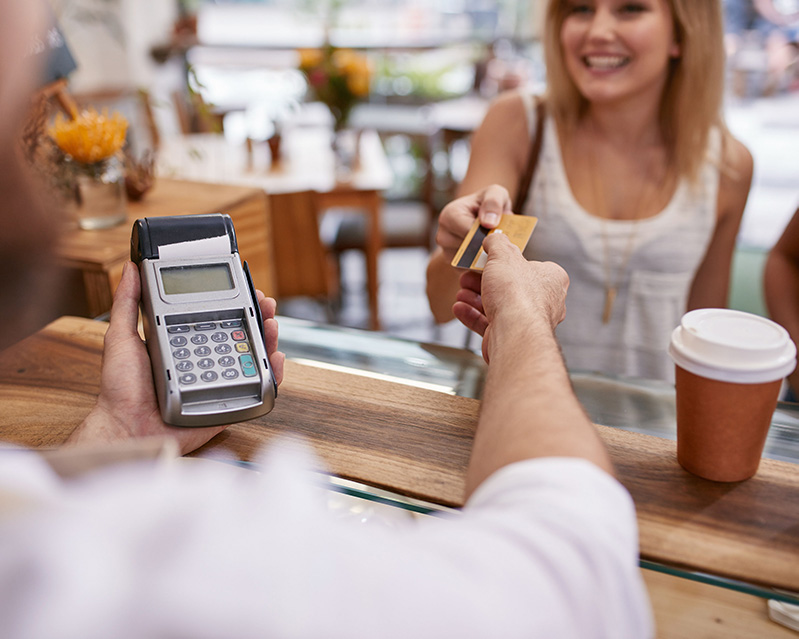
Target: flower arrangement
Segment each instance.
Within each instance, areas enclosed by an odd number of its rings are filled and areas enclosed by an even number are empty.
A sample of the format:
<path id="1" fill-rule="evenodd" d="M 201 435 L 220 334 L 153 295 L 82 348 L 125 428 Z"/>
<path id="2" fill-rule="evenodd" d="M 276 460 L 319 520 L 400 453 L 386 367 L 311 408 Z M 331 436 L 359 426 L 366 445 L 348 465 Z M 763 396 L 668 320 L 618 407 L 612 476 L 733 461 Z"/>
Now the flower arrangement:
<path id="1" fill-rule="evenodd" d="M 104 161 L 119 152 L 125 142 L 128 124 L 126 119 L 117 112 L 110 116 L 106 110 L 99 114 L 95 109 L 90 108 L 69 121 L 59 112 L 50 131 L 51 136 L 60 150 L 80 164 L 89 165 Z"/>
<path id="2" fill-rule="evenodd" d="M 126 220 L 126 173 L 121 151 L 125 143 L 128 125 L 127 120 L 117 112 L 110 116 L 106 109 L 101 113 L 92 108 L 80 113 L 72 112 L 72 118 L 68 119 L 60 112 L 48 132 L 62 156 L 60 167 L 70 187 L 65 204 L 74 206 L 74 212 L 79 226 L 84 229 L 101 229 L 116 225 Z"/>
<path id="3" fill-rule="evenodd" d="M 126 220 L 125 188 L 128 169 L 122 156 L 128 128 L 128 121 L 116 111 L 113 115 L 92 109 L 79 113 L 73 101 L 64 91 L 63 99 L 58 99 L 59 107 L 69 114 L 68 118 L 62 113 L 52 117 L 56 101 L 50 92 L 42 91 L 34 97 L 20 139 L 22 153 L 46 192 L 54 196 L 61 209 L 75 218 L 82 229 L 106 228 Z M 140 180 L 135 186 L 142 194 L 149 185 Z M 139 170 L 145 173 L 152 170 L 149 164 Z"/>
<path id="4" fill-rule="evenodd" d="M 299 51 L 300 58 L 299 67 L 306 77 L 312 94 L 329 108 L 334 119 L 334 127 L 337 132 L 346 127 L 350 113 L 355 104 L 367 96 L 370 88 L 371 67 L 369 61 L 365 56 L 350 49 L 336 48 L 329 44 L 319 49 L 303 49 Z"/>

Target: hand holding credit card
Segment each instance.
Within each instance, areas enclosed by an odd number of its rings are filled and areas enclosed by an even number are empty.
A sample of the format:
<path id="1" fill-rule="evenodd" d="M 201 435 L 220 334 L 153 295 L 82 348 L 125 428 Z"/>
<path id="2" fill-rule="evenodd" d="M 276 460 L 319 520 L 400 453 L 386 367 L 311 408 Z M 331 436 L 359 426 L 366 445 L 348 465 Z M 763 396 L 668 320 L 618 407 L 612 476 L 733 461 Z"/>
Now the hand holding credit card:
<path id="1" fill-rule="evenodd" d="M 513 244 L 523 251 L 527 244 L 537 223 L 537 217 L 511 214 L 503 214 L 500 218 L 500 222 L 495 229 L 489 229 L 480 225 L 479 219 L 476 219 L 463 241 L 451 263 L 455 267 L 479 271 L 483 270 L 487 257 L 482 247 L 483 240 L 491 233 L 498 231 L 508 236 Z"/>

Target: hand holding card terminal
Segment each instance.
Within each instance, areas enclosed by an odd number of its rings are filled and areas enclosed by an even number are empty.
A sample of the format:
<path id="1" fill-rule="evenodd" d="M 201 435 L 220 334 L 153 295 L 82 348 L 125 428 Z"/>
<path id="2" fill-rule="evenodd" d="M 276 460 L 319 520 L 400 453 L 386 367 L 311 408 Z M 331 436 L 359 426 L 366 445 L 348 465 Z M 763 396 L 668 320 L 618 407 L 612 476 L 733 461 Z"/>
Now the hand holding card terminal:
<path id="1" fill-rule="evenodd" d="M 261 314 L 247 264 L 240 261 L 232 219 L 226 214 L 158 217 L 139 219 L 134 223 L 131 240 L 131 259 L 138 265 L 142 284 L 141 308 L 146 341 L 152 365 L 157 396 L 163 421 L 177 426 L 202 427 L 242 421 L 263 415 L 272 409 L 278 389 L 267 356 Z"/>

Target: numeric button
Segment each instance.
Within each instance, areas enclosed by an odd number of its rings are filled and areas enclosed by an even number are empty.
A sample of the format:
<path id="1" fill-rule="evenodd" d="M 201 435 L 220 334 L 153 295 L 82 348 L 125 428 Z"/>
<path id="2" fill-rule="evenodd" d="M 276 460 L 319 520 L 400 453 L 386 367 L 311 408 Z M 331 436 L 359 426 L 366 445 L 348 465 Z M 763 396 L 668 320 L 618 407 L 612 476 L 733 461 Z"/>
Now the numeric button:
<path id="1" fill-rule="evenodd" d="M 185 359 L 190 356 L 190 352 L 188 348 L 180 348 L 172 352 L 173 356 L 177 359 Z"/>
<path id="2" fill-rule="evenodd" d="M 180 372 L 187 372 L 191 371 L 194 367 L 194 365 L 191 361 L 187 360 L 183 360 L 176 363 L 176 369 Z"/>

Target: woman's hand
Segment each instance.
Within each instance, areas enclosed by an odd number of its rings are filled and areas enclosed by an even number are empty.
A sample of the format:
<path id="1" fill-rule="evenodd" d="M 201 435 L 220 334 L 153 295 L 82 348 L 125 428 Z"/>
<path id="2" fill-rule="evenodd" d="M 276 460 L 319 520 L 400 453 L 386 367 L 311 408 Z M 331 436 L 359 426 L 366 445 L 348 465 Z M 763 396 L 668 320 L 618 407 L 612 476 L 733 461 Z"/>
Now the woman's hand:
<path id="1" fill-rule="evenodd" d="M 178 441 L 182 453 L 192 452 L 227 427 L 186 428 L 170 426 L 162 421 L 154 388 L 150 359 L 145 345 L 138 333 L 138 308 L 141 286 L 138 271 L 131 261 L 124 265 L 122 278 L 114 296 L 109 327 L 105 336 L 100 391 L 95 408 L 67 440 L 66 444 L 78 444 L 92 442 L 106 442 L 150 436 L 171 436 Z M 278 338 L 278 325 L 274 318 L 276 307 L 275 300 L 265 297 L 262 292 L 256 291 L 264 322 L 267 352 L 277 383 L 282 383 L 285 356 L 277 350 Z"/>
<path id="2" fill-rule="evenodd" d="M 499 185 L 493 184 L 470 195 L 456 199 L 445 206 L 440 215 L 436 239 L 438 245 L 442 250 L 445 258 L 449 263 L 454 257 L 476 218 L 480 219 L 481 225 L 487 228 L 495 228 L 499 223 L 501 214 L 510 213 L 512 204 L 507 189 Z"/>

